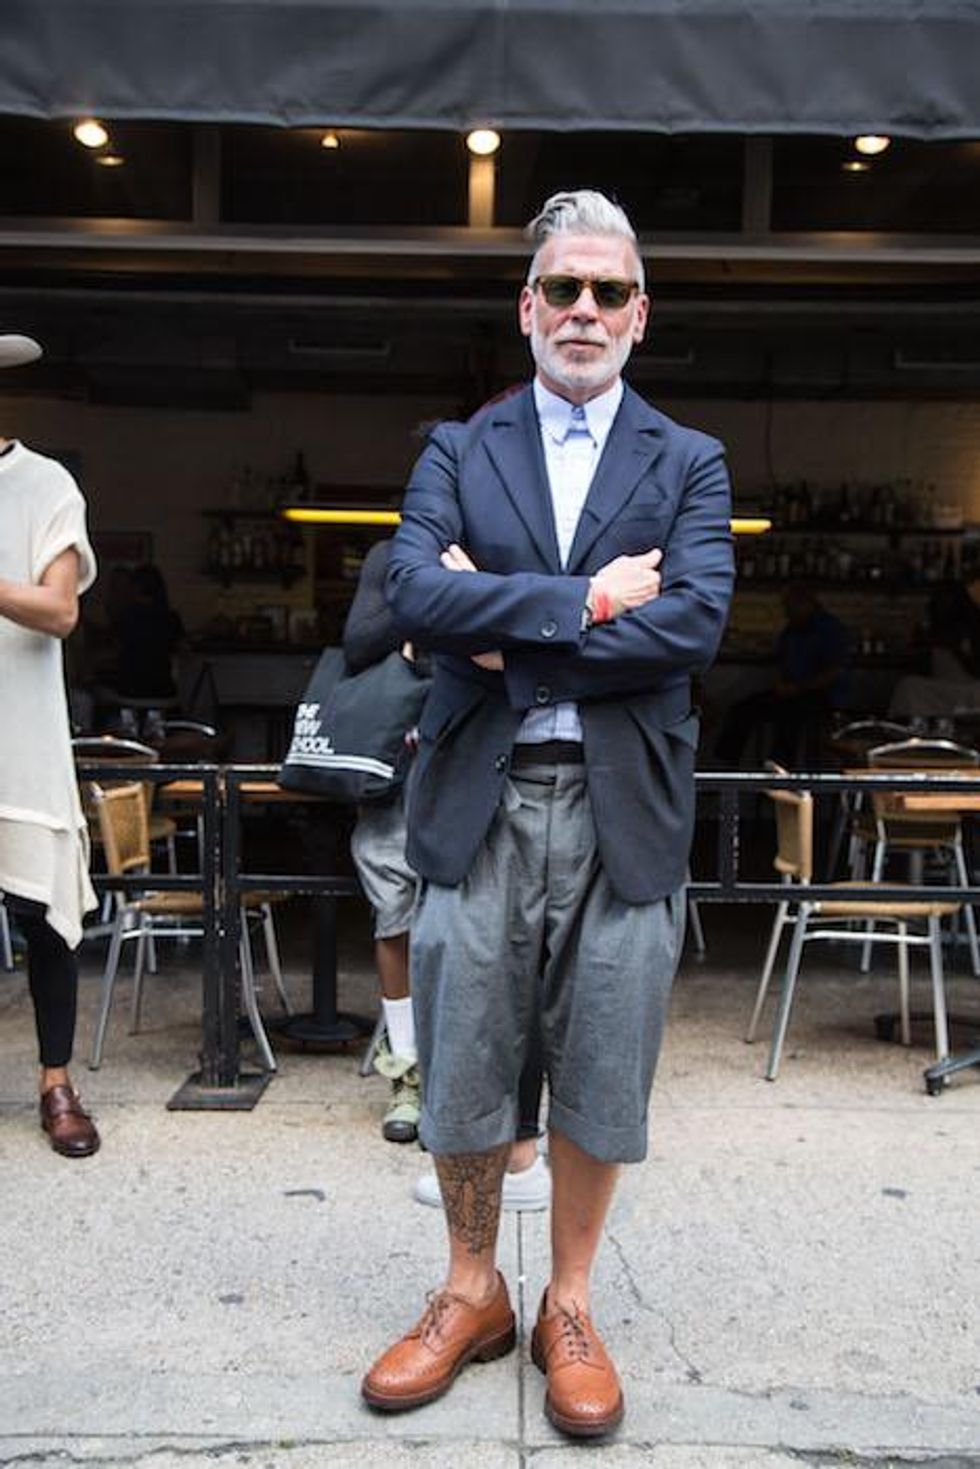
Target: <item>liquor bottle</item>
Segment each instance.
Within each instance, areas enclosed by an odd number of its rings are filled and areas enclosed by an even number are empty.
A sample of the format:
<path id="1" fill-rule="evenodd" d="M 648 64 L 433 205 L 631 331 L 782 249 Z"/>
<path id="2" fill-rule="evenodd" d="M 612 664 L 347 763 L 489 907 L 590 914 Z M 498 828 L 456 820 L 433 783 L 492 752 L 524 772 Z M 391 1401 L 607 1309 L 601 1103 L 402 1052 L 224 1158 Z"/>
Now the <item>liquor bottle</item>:
<path id="1" fill-rule="evenodd" d="M 311 486 L 309 474 L 307 469 L 303 452 L 299 450 L 296 454 L 291 477 L 291 493 L 296 503 L 304 504 L 309 502 Z"/>

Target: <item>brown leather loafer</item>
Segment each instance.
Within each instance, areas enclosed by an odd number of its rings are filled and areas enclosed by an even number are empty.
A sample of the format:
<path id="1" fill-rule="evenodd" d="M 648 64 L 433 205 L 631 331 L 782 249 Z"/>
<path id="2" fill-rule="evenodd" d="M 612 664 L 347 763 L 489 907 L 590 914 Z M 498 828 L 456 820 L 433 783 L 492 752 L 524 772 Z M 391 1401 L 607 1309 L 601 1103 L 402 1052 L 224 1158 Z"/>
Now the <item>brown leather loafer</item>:
<path id="1" fill-rule="evenodd" d="M 542 1300 L 531 1343 L 532 1362 L 547 1376 L 546 1415 L 556 1428 L 572 1437 L 598 1437 L 617 1427 L 623 1418 L 624 1400 L 617 1373 L 588 1315 L 576 1308 L 573 1312 L 558 1306 L 552 1314 L 546 1314 L 547 1292 Z"/>
<path id="2" fill-rule="evenodd" d="M 91 1118 L 83 1108 L 77 1094 L 68 1085 L 56 1085 L 45 1092 L 40 1100 L 40 1117 L 42 1129 L 48 1134 L 52 1148 L 64 1156 L 74 1158 L 88 1156 L 96 1152 L 101 1144 L 99 1134 Z"/>
<path id="3" fill-rule="evenodd" d="M 392 1412 L 413 1409 L 435 1400 L 448 1391 L 461 1369 L 469 1362 L 486 1362 L 505 1355 L 513 1349 L 516 1340 L 515 1319 L 504 1278 L 497 1272 L 497 1292 L 487 1307 L 479 1308 L 446 1289 L 432 1293 L 426 1311 L 414 1328 L 376 1361 L 362 1381 L 362 1395 L 371 1408 Z"/>

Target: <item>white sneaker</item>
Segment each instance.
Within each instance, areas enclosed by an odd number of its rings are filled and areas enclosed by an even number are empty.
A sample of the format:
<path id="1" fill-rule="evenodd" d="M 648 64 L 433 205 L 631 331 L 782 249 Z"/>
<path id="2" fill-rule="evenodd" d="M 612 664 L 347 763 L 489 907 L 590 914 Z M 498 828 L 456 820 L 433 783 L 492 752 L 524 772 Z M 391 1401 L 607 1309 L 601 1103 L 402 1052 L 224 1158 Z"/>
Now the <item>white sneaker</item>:
<path id="1" fill-rule="evenodd" d="M 520 1172 L 504 1172 L 501 1206 L 503 1210 L 532 1212 L 546 1209 L 551 1202 L 551 1176 L 546 1160 L 539 1154 L 530 1167 Z M 432 1171 L 420 1175 L 413 1186 L 413 1196 L 416 1201 L 429 1206 L 442 1208 L 442 1198 L 436 1173 Z"/>

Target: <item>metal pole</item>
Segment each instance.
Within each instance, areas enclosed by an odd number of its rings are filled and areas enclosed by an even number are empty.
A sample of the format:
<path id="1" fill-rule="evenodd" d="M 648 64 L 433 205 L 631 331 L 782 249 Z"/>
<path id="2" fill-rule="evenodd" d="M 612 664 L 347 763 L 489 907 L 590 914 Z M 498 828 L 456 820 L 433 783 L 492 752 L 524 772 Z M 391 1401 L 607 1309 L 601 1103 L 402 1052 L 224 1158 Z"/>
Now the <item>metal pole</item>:
<path id="1" fill-rule="evenodd" d="M 219 891 L 220 847 L 219 791 L 217 771 L 209 770 L 203 774 L 203 814 L 202 871 L 203 914 L 202 1039 L 200 1079 L 203 1086 L 217 1086 L 219 1082 L 221 961 Z"/>
<path id="2" fill-rule="evenodd" d="M 220 898 L 221 979 L 218 1025 L 218 1074 L 215 1083 L 221 1087 L 235 1087 L 239 1072 L 239 1049 L 238 1018 L 240 986 L 241 901 L 238 886 L 238 875 L 240 867 L 241 821 L 240 785 L 226 772 L 221 775 L 223 828 Z"/>

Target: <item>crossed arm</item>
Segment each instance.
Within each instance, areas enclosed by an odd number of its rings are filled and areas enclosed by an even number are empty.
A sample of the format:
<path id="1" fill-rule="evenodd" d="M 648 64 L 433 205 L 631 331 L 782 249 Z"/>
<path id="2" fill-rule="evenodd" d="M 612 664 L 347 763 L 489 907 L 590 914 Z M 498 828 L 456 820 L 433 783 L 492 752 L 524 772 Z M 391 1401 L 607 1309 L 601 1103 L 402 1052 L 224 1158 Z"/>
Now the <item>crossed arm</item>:
<path id="1" fill-rule="evenodd" d="M 467 656 L 503 672 L 511 706 L 523 709 L 540 700 L 540 685 L 547 685 L 552 700 L 599 698 L 620 692 L 641 691 L 701 669 L 711 661 L 723 631 L 733 578 L 728 477 L 720 445 L 692 457 L 662 560 L 657 547 L 640 556 L 618 557 L 589 576 L 515 572 L 504 576 L 475 569 L 463 545 L 465 534 L 456 487 L 458 468 L 451 442 L 436 438 L 420 461 L 405 501 L 402 524 L 392 549 L 388 594 L 401 627 L 434 650 Z M 582 610 L 599 589 L 610 593 L 613 619 L 582 633 Z"/>
<path id="2" fill-rule="evenodd" d="M 600 569 L 590 580 L 585 606 L 596 617 L 598 607 L 602 609 L 602 620 L 610 620 L 630 609 L 641 606 L 659 596 L 661 577 L 658 568 L 662 559 L 661 551 L 655 548 L 640 555 L 618 557 Z M 461 546 L 454 543 L 439 555 L 441 564 L 446 570 L 456 572 L 476 572 L 478 568 Z M 471 655 L 472 661 L 488 671 L 504 671 L 503 654 L 498 650 Z"/>
<path id="3" fill-rule="evenodd" d="M 0 615 L 30 630 L 61 639 L 68 637 L 77 624 L 79 611 L 78 596 L 80 560 L 77 550 L 70 547 L 55 557 L 44 571 L 38 584 L 25 584 L 0 578 Z"/>

